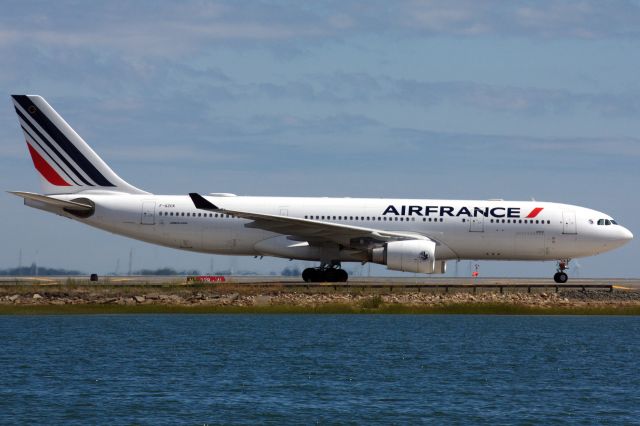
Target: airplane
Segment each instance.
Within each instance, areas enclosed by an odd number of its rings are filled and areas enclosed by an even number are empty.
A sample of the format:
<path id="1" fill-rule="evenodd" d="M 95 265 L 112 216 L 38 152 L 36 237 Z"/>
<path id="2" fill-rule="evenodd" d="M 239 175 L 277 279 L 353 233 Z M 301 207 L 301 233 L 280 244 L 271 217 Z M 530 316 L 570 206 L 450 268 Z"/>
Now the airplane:
<path id="1" fill-rule="evenodd" d="M 447 261 L 472 260 L 503 260 L 556 261 L 555 283 L 567 283 L 570 259 L 595 255 L 615 249 L 631 241 L 633 234 L 605 213 L 575 205 L 534 201 L 414 199 L 238 196 L 228 193 L 156 195 L 132 186 L 117 175 L 42 97 L 35 95 L 11 95 L 12 100 L 34 165 L 41 178 L 42 194 L 20 191 L 9 192 L 24 199 L 24 205 L 52 213 L 113 233 L 162 246 L 202 253 L 248 256 L 266 256 L 320 262 L 318 267 L 304 269 L 302 279 L 306 282 L 345 282 L 349 275 L 341 266 L 343 262 L 371 262 L 384 265 L 390 270 L 429 274 L 445 274 Z"/>

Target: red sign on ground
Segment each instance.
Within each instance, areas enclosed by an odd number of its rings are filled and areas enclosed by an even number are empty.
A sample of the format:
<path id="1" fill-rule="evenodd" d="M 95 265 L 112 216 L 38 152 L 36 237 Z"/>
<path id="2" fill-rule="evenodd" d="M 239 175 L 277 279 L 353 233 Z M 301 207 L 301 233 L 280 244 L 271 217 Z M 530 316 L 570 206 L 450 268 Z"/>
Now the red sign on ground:
<path id="1" fill-rule="evenodd" d="M 225 282 L 225 277 L 223 276 L 188 276 L 186 280 L 188 281 L 186 282 L 193 282 L 214 283 Z"/>

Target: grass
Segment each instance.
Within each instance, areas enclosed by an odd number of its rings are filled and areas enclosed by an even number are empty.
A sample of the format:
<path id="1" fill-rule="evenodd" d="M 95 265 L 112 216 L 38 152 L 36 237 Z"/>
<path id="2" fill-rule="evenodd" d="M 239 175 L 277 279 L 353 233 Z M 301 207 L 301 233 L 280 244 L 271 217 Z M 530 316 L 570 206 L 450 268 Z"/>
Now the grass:
<path id="1" fill-rule="evenodd" d="M 313 306 L 281 305 L 257 306 L 175 305 L 149 304 L 127 305 L 103 304 L 43 305 L 0 305 L 0 315 L 57 315 L 80 314 L 448 314 L 481 315 L 640 315 L 640 306 L 587 306 L 575 307 L 569 306 L 551 307 L 528 306 L 515 304 L 465 303 L 430 306 L 421 306 L 377 303 L 375 297 L 356 304 L 325 304 Z"/>
<path id="2" fill-rule="evenodd" d="M 375 295 L 362 300 L 361 300 L 359 304 L 360 308 L 365 309 L 379 309 L 383 304 L 383 300 L 381 296 L 379 295 Z"/>

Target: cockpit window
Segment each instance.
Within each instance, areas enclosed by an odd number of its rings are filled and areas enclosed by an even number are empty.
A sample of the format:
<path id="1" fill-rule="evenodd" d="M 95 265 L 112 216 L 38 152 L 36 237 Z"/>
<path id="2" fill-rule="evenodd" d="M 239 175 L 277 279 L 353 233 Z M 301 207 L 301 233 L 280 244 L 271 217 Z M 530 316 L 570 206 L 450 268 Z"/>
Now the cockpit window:
<path id="1" fill-rule="evenodd" d="M 615 225 L 619 224 L 615 221 L 616 220 L 611 219 L 611 223 Z"/>
<path id="2" fill-rule="evenodd" d="M 608 219 L 605 220 L 605 225 L 611 225 L 611 221 Z"/>
<path id="3" fill-rule="evenodd" d="M 605 220 L 603 219 L 599 219 L 597 223 L 599 225 L 603 225 L 605 224 Z"/>

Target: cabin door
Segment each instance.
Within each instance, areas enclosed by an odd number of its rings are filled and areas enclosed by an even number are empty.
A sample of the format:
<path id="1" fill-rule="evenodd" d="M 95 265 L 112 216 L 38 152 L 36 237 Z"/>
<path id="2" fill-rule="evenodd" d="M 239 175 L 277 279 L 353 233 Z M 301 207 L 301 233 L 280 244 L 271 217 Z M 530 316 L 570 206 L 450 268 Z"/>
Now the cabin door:
<path id="1" fill-rule="evenodd" d="M 563 211 L 563 234 L 577 234 L 576 219 L 576 215 L 575 211 Z"/>
<path id="2" fill-rule="evenodd" d="M 141 224 L 146 225 L 151 225 L 155 224 L 155 207 L 156 205 L 155 201 L 144 201 L 142 204 L 141 220 Z"/>
<path id="3" fill-rule="evenodd" d="M 469 232 L 484 232 L 484 217 L 485 216 L 481 215 L 477 217 L 471 217 L 469 218 L 470 224 Z"/>

